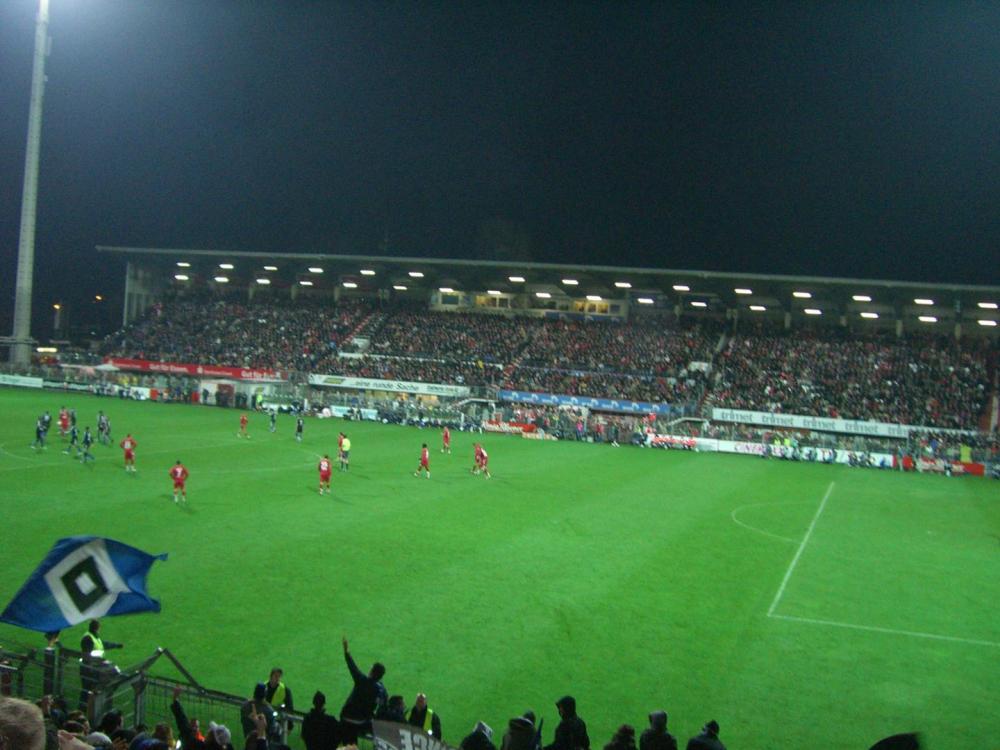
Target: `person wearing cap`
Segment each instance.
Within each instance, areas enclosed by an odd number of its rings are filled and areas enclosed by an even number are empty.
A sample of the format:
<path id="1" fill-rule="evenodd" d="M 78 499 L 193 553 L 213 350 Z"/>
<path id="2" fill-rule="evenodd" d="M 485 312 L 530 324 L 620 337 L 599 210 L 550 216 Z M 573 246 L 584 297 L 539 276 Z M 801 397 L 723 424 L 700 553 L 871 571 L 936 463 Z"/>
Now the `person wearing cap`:
<path id="1" fill-rule="evenodd" d="M 576 713 L 576 699 L 568 695 L 558 700 L 556 704 L 561 720 L 556 729 L 553 743 L 547 746 L 544 750 L 590 750 L 590 741 L 585 722 Z"/>
<path id="2" fill-rule="evenodd" d="M 492 743 L 492 730 L 484 721 L 478 721 L 472 732 L 463 739 L 459 746 L 460 750 L 496 750 L 496 746 Z"/>
<path id="3" fill-rule="evenodd" d="M 345 636 L 342 641 L 345 660 L 354 684 L 351 692 L 342 708 L 340 717 L 341 743 L 347 745 L 356 744 L 358 735 L 372 733 L 372 719 L 379 708 L 387 704 L 389 695 L 381 681 L 386 671 L 384 665 L 378 662 L 373 665 L 367 675 L 359 669 L 349 651 L 348 641 Z"/>
<path id="4" fill-rule="evenodd" d="M 644 731 L 640 737 L 639 750 L 677 750 L 677 741 L 667 730 L 668 716 L 666 712 L 661 710 L 649 713 L 650 728 Z"/>
<path id="5" fill-rule="evenodd" d="M 414 726 L 420 727 L 426 733 L 439 740 L 442 740 L 442 733 L 440 719 L 437 713 L 428 707 L 427 701 L 427 697 L 425 693 L 418 693 L 415 699 L 414 705 L 407 718 L 407 723 Z"/>
<path id="6" fill-rule="evenodd" d="M 702 733 L 690 739 L 687 745 L 687 750 L 726 750 L 724 744 L 719 740 L 718 736 L 720 728 L 718 722 L 714 720 L 711 720 L 703 726 Z"/>
<path id="7" fill-rule="evenodd" d="M 307 750 L 335 750 L 339 744 L 339 723 L 336 718 L 325 713 L 326 696 L 318 690 L 313 697 L 313 708 L 304 718 L 301 732 L 302 738 Z"/>
<path id="8" fill-rule="evenodd" d="M 263 715 L 267 723 L 267 736 L 274 739 L 280 739 L 276 718 L 276 713 L 271 705 L 266 699 L 267 686 L 262 682 L 255 685 L 253 697 L 242 704 L 240 711 L 241 723 L 245 738 L 249 737 L 256 729 L 256 715 Z"/>
<path id="9" fill-rule="evenodd" d="M 175 718 L 181 740 L 181 750 L 233 750 L 231 732 L 226 726 L 209 721 L 208 729 L 203 740 L 199 740 L 192 731 L 190 723 L 179 700 L 184 688 L 177 685 L 173 690 L 171 707 L 171 711 Z M 267 742 L 266 737 L 258 740 L 253 750 L 267 750 Z M 262 715 L 257 714 L 257 722 L 266 728 L 266 721 Z"/>

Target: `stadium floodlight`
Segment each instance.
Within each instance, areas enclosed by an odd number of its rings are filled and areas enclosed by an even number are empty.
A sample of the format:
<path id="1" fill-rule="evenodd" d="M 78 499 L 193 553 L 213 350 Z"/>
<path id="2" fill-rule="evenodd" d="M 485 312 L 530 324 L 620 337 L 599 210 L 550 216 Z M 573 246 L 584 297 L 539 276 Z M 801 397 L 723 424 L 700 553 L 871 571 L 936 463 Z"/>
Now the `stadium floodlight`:
<path id="1" fill-rule="evenodd" d="M 227 283 L 229 282 L 229 278 L 225 276 L 214 276 L 214 281 L 218 283 Z"/>
<path id="2" fill-rule="evenodd" d="M 599 295 L 586 295 L 586 299 L 589 301 L 602 301 L 602 297 Z"/>
<path id="3" fill-rule="evenodd" d="M 707 308 L 707 303 L 703 301 L 695 300 L 690 302 L 692 307 L 701 308 Z"/>
<path id="4" fill-rule="evenodd" d="M 358 285 L 356 282 L 346 281 L 344 282 L 343 283 L 343 287 L 346 288 L 350 289 L 354 289 L 358 287 Z"/>
<path id="5" fill-rule="evenodd" d="M 860 317 L 867 319 L 879 319 L 879 314 L 875 312 L 870 312 L 866 311 L 860 313 Z"/>
<path id="6" fill-rule="evenodd" d="M 218 268 L 225 270 L 232 270 L 234 269 L 234 265 L 230 263 L 220 263 Z"/>
<path id="7" fill-rule="evenodd" d="M 274 272 L 278 270 L 278 267 L 273 265 L 264 265 L 263 270 L 271 272 Z"/>
<path id="8" fill-rule="evenodd" d="M 989 327 L 997 327 L 997 321 L 992 319 L 980 319 L 977 321 L 980 326 Z"/>
<path id="9" fill-rule="evenodd" d="M 363 276 L 375 276 L 376 272 L 372 269 L 361 269 L 359 273 Z"/>
<path id="10" fill-rule="evenodd" d="M 53 309 L 58 311 L 59 310 L 61 309 L 61 304 L 59 303 L 54 303 L 53 305 Z"/>
<path id="11" fill-rule="evenodd" d="M 515 283 L 525 283 L 525 277 L 513 275 L 508 277 L 510 282 Z"/>
<path id="12" fill-rule="evenodd" d="M 762 312 L 767 310 L 766 306 L 760 305 L 750 305 L 749 308 L 751 311 L 758 312 Z"/>
<path id="13" fill-rule="evenodd" d="M 815 308 L 806 308 L 804 311 L 805 314 L 815 316 L 822 315 L 822 310 Z"/>
<path id="14" fill-rule="evenodd" d="M 677 284 L 672 287 L 674 291 L 683 292 L 690 292 L 690 286 L 681 284 Z"/>
<path id="15" fill-rule="evenodd" d="M 320 274 L 324 273 L 324 269 L 320 267 L 309 267 L 308 270 L 311 273 L 316 274 Z"/>
<path id="16" fill-rule="evenodd" d="M 751 289 L 747 288 L 735 288 L 734 293 L 738 295 L 750 295 L 753 293 Z"/>
<path id="17" fill-rule="evenodd" d="M 938 322 L 938 318 L 934 316 L 919 316 L 918 319 L 920 322 L 927 323 L 934 323 Z"/>
<path id="18" fill-rule="evenodd" d="M 576 286 L 580 283 L 578 280 L 570 278 L 562 279 L 562 284 L 569 286 Z"/>
<path id="19" fill-rule="evenodd" d="M 628 282 L 623 282 L 619 281 L 614 283 L 614 287 L 621 289 L 629 289 L 633 286 Z"/>
<path id="20" fill-rule="evenodd" d="M 57 353 L 59 348 L 51 346 L 39 346 L 35 348 L 37 353 Z"/>
<path id="21" fill-rule="evenodd" d="M 313 286 L 313 282 L 310 280 L 301 280 L 300 279 L 299 284 L 303 286 L 309 287 Z"/>
<path id="22" fill-rule="evenodd" d="M 95 301 L 103 301 L 103 296 L 99 294 L 98 294 L 94 296 Z"/>
<path id="23" fill-rule="evenodd" d="M 393 289 L 397 291 L 406 291 L 407 289 L 406 285 L 394 284 Z"/>
<path id="24" fill-rule="evenodd" d="M 913 302 L 917 305 L 926 306 L 934 306 L 934 300 L 927 298 L 914 298 Z"/>
<path id="25" fill-rule="evenodd" d="M 649 297 L 639 297 L 636 301 L 640 304 L 644 304 L 649 305 L 654 304 L 654 299 Z"/>
<path id="26" fill-rule="evenodd" d="M 487 294 L 493 296 L 499 296 L 501 295 L 501 291 L 497 290 L 487 290 Z"/>
<path id="27" fill-rule="evenodd" d="M 870 303 L 872 300 L 871 296 L 867 295 L 858 294 L 852 296 L 852 300 L 856 302 L 861 302 Z"/>
<path id="28" fill-rule="evenodd" d="M 994 310 L 998 309 L 998 304 L 995 302 L 991 302 L 983 301 L 976 304 L 981 309 L 987 309 Z"/>
<path id="29" fill-rule="evenodd" d="M 263 278 L 258 278 L 256 279 L 256 283 L 262 285 L 270 285 L 272 281 L 268 278 L 262 277 Z"/>
<path id="30" fill-rule="evenodd" d="M 191 267 L 191 263 L 183 261 L 180 261 L 176 263 L 176 265 L 181 268 L 189 268 Z"/>
<path id="31" fill-rule="evenodd" d="M 809 292 L 803 291 L 793 291 L 793 298 L 804 299 L 811 299 L 813 295 Z"/>
<path id="32" fill-rule="evenodd" d="M 547 299 L 551 298 L 551 293 L 542 291 L 540 291 L 535 293 L 535 297 L 542 299 Z"/>
<path id="33" fill-rule="evenodd" d="M 187 281 L 189 280 L 189 276 L 185 274 L 175 274 L 173 279 L 180 281 Z"/>
<path id="34" fill-rule="evenodd" d="M 424 276 L 423 272 L 417 271 L 412 271 L 408 272 L 409 277 L 414 278 L 423 278 Z"/>
<path id="35" fill-rule="evenodd" d="M 454 293 L 454 289 L 450 287 L 439 287 L 439 292 L 446 294 L 450 294 Z"/>

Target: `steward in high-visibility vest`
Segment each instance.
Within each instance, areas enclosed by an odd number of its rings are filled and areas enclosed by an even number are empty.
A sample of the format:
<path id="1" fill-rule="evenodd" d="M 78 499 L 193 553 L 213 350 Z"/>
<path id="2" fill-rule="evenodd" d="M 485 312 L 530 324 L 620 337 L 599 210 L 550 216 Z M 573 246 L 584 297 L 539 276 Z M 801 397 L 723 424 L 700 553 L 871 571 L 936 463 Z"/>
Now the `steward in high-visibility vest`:
<path id="1" fill-rule="evenodd" d="M 267 701 L 273 709 L 281 714 L 286 714 L 293 711 L 292 693 L 281 680 L 284 671 L 279 668 L 274 668 L 271 672 L 267 683 L 265 696 Z M 290 731 L 293 726 L 293 722 L 289 720 L 287 723 L 287 730 Z"/>
<path id="2" fill-rule="evenodd" d="M 122 644 L 110 642 L 103 642 L 99 635 L 100 621 L 95 619 L 90 622 L 88 629 L 88 633 L 84 635 L 81 641 L 81 651 L 85 655 L 89 654 L 91 658 L 100 660 L 104 658 L 106 651 L 118 648 L 122 648 Z"/>
<path id="3" fill-rule="evenodd" d="M 409 714 L 408 721 L 409 725 L 420 727 L 423 731 L 439 740 L 442 740 L 441 726 L 439 717 L 434 711 L 427 706 L 427 699 L 425 694 L 419 693 L 416 697 L 414 705 Z"/>

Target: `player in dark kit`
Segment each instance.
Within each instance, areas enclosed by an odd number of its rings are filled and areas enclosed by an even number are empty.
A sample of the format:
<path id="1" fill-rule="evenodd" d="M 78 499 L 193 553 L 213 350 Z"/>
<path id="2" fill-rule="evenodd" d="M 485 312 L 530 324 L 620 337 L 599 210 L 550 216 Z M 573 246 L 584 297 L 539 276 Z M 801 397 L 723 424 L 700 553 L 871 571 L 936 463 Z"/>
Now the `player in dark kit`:
<path id="1" fill-rule="evenodd" d="M 70 426 L 68 434 L 69 436 L 69 443 L 67 447 L 63 452 L 69 455 L 75 449 L 78 457 L 80 453 L 79 438 L 79 432 L 77 426 L 74 424 Z"/>
<path id="2" fill-rule="evenodd" d="M 276 432 L 276 426 L 277 410 L 271 410 L 269 417 L 270 421 L 269 430 L 272 434 Z"/>
<path id="3" fill-rule="evenodd" d="M 295 437 L 296 441 L 301 442 L 303 437 L 304 423 L 303 417 L 299 416 L 296 421 Z"/>
<path id="4" fill-rule="evenodd" d="M 45 442 L 46 432 L 43 418 L 39 417 L 36 421 L 36 434 L 34 442 L 30 446 L 36 450 L 39 448 L 46 449 Z"/>
<path id="5" fill-rule="evenodd" d="M 430 479 L 429 458 L 429 451 L 426 443 L 423 442 L 420 457 L 420 462 L 417 469 L 414 473 L 414 477 L 419 477 L 421 471 L 425 471 L 426 478 Z"/>
<path id="6" fill-rule="evenodd" d="M 80 457 L 81 462 L 84 463 L 95 460 L 94 456 L 89 452 L 94 440 L 88 425 L 84 429 L 84 433 L 82 439 L 82 449 Z"/>

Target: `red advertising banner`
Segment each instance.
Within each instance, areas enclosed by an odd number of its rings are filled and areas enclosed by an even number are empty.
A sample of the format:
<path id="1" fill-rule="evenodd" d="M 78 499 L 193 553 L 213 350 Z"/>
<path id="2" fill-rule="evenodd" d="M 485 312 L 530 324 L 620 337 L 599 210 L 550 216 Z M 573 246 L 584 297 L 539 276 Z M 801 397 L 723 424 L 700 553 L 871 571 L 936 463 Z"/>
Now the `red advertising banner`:
<path id="1" fill-rule="evenodd" d="M 483 429 L 488 432 L 515 434 L 533 433 L 537 430 L 536 425 L 530 423 L 510 422 L 494 420 L 490 420 L 483 424 Z"/>
<path id="2" fill-rule="evenodd" d="M 216 378 L 257 381 L 283 381 L 287 379 L 286 374 L 281 371 L 266 369 L 256 369 L 209 365 L 161 362 L 137 359 L 119 358 L 107 358 L 105 363 L 124 370 L 208 378 Z"/>

